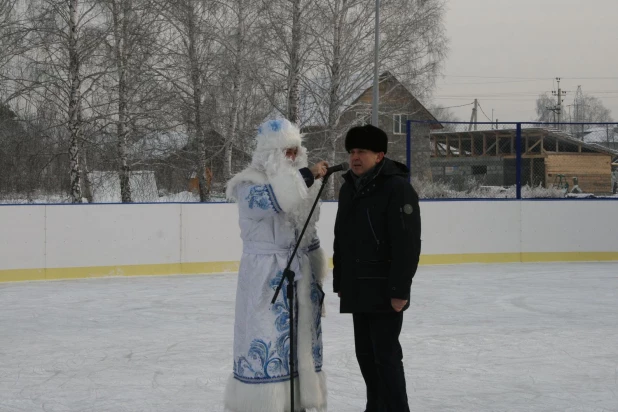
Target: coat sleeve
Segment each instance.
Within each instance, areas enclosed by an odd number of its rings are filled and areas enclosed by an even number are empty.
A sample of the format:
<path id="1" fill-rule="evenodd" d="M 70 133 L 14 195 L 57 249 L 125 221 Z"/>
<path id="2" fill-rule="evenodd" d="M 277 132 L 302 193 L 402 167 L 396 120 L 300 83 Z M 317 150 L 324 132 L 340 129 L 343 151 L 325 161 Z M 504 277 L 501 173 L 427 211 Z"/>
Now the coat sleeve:
<path id="1" fill-rule="evenodd" d="M 391 263 L 388 281 L 391 298 L 409 300 L 412 281 L 417 269 L 421 250 L 421 223 L 418 196 L 410 184 L 404 179 L 397 179 L 388 204 L 387 217 L 387 228 L 391 252 Z"/>
<path id="2" fill-rule="evenodd" d="M 240 184 L 237 188 L 236 198 L 241 215 L 257 220 L 270 216 L 283 212 L 282 211 L 272 187 L 270 184 L 259 185 L 246 183 L 248 184 Z"/>
<path id="3" fill-rule="evenodd" d="M 314 184 L 315 180 L 315 179 L 311 170 L 307 167 L 304 168 L 301 168 L 299 171 L 307 187 L 309 188 Z"/>
<path id="4" fill-rule="evenodd" d="M 282 173 L 269 179 L 272 182 L 265 184 L 257 184 L 245 183 L 237 186 L 235 197 L 241 211 L 247 216 L 251 218 L 258 219 L 270 215 L 290 211 L 299 205 L 307 196 L 308 192 L 308 188 L 314 184 L 314 179 L 311 172 L 307 167 L 299 170 L 290 169 L 287 173 Z"/>

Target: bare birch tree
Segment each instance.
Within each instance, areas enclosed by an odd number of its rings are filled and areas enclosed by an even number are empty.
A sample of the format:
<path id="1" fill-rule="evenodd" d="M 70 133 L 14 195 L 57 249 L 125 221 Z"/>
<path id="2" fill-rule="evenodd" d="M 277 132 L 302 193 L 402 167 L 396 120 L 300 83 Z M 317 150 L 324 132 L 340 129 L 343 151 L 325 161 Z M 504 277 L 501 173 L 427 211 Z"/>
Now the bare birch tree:
<path id="1" fill-rule="evenodd" d="M 91 89 L 92 83 L 99 77 L 95 70 L 85 73 L 84 66 L 93 55 L 101 41 L 102 37 L 93 22 L 98 12 L 96 4 L 88 0 L 41 0 L 30 3 L 29 51 L 26 57 L 30 77 L 16 80 L 26 89 L 30 90 L 34 99 L 43 98 L 46 103 L 57 107 L 60 113 L 66 113 L 66 117 L 62 122 L 68 131 L 68 151 L 70 182 L 70 195 L 73 203 L 82 203 L 82 190 L 80 158 L 80 149 L 83 139 L 83 117 L 81 113 L 85 89 L 87 94 Z"/>
<path id="2" fill-rule="evenodd" d="M 326 0 L 319 3 L 319 24 L 314 27 L 317 46 L 312 53 L 318 64 L 311 72 L 307 80 L 307 87 L 312 97 L 313 108 L 309 109 L 313 124 L 324 125 L 325 153 L 330 164 L 336 164 L 338 141 L 345 131 L 340 128 L 340 117 L 351 101 L 367 85 L 372 73 L 372 63 L 371 54 L 366 52 L 370 48 L 374 7 L 370 2 L 355 0 Z M 334 184 L 331 178 L 326 189 L 327 198 L 334 198 Z"/>
<path id="3" fill-rule="evenodd" d="M 261 58 L 264 70 L 261 74 L 261 79 L 264 91 L 272 96 L 272 104 L 276 110 L 283 114 L 291 121 L 298 124 L 302 124 L 304 116 L 303 91 L 303 78 L 308 69 L 308 58 L 315 44 L 315 37 L 311 35 L 312 31 L 310 27 L 317 22 L 316 2 L 309 0 L 280 0 L 264 1 L 263 6 L 264 19 L 261 23 L 260 33 L 261 43 Z"/>
<path id="4" fill-rule="evenodd" d="M 119 175 L 121 199 L 124 204 L 134 200 L 130 183 L 132 167 L 129 157 L 129 151 L 132 144 L 141 137 L 139 130 L 150 128 L 150 123 L 157 118 L 158 112 L 157 105 L 164 105 L 156 97 L 158 86 L 155 81 L 152 67 L 157 58 L 156 39 L 161 31 L 157 3 L 150 0 L 100 0 L 105 5 L 107 18 L 105 23 L 108 30 L 107 50 L 109 55 L 108 68 L 109 74 L 106 79 L 104 90 L 99 90 L 105 97 L 107 105 L 107 124 L 113 124 L 117 157 L 117 169 Z"/>
<path id="5" fill-rule="evenodd" d="M 382 2 L 381 21 L 381 43 L 380 47 L 381 65 L 402 81 L 411 92 L 419 99 L 426 99 L 434 89 L 436 80 L 448 51 L 448 41 L 444 24 L 444 18 L 446 11 L 446 0 L 386 0 Z"/>
<path id="6" fill-rule="evenodd" d="M 117 147 L 119 166 L 119 171 L 121 198 L 123 203 L 129 203 L 132 201 L 130 183 L 130 169 L 128 164 L 127 147 L 128 119 L 127 107 L 128 93 L 127 76 L 129 52 L 130 52 L 129 26 L 131 22 L 131 14 L 133 13 L 131 0 L 109 0 L 111 8 L 111 12 L 113 32 L 113 45 L 115 58 L 117 87 L 118 92 L 117 101 L 118 112 L 117 113 Z"/>
<path id="7" fill-rule="evenodd" d="M 179 104 L 179 113 L 183 113 L 187 121 L 186 127 L 192 140 L 197 142 L 197 160 L 196 165 L 199 187 L 199 197 L 201 202 L 207 201 L 210 195 L 205 173 L 208 165 L 206 128 L 213 129 L 213 119 L 204 119 L 207 101 L 209 81 L 215 71 L 213 58 L 216 47 L 212 30 L 212 16 L 216 11 L 214 2 L 209 1 L 175 0 L 167 3 L 167 7 L 162 7 L 163 16 L 170 27 L 169 32 L 163 40 L 161 49 L 164 56 L 161 64 L 157 69 L 162 78 L 170 84 Z M 209 110 L 213 109 L 211 100 Z"/>
<path id="8" fill-rule="evenodd" d="M 227 36 L 217 36 L 219 42 L 223 43 L 225 54 L 230 56 L 230 70 L 229 82 L 231 87 L 227 120 L 227 125 L 225 133 L 224 174 L 225 180 L 231 179 L 233 173 L 232 166 L 233 147 L 238 128 L 238 118 L 240 107 L 240 96 L 245 77 L 245 73 L 242 67 L 247 67 L 244 59 L 247 46 L 247 41 L 246 36 L 250 23 L 247 18 L 247 7 L 249 2 L 246 0 L 235 0 L 231 2 L 229 9 L 233 17 L 232 21 L 236 24 L 236 29 L 234 34 L 230 40 Z"/>
<path id="9" fill-rule="evenodd" d="M 71 194 L 73 203 L 82 203 L 81 178 L 81 172 L 79 164 L 79 149 L 82 138 L 81 134 L 82 130 L 80 110 L 81 110 L 81 85 L 82 81 L 81 72 L 81 63 L 78 50 L 78 42 L 79 0 L 69 0 L 69 19 L 68 42 L 69 65 L 68 69 L 69 79 L 69 95 L 68 122 L 70 133 L 69 158 L 70 164 L 71 188 Z"/>
<path id="10" fill-rule="evenodd" d="M 312 27 L 316 45 L 312 48 L 310 60 L 316 63 L 304 77 L 305 89 L 311 96 L 310 104 L 305 110 L 311 119 L 311 124 L 323 126 L 326 159 L 333 164 L 337 161 L 336 154 L 339 140 L 345 133 L 345 128 L 351 126 L 339 124 L 342 114 L 347 110 L 354 110 L 350 105 L 372 82 L 374 66 L 375 3 L 357 0 L 323 0 L 315 2 L 320 16 Z M 423 95 L 432 89 L 435 79 L 446 53 L 446 38 L 441 22 L 444 11 L 443 0 L 427 0 L 422 2 L 399 0 L 386 0 L 381 3 L 381 45 L 379 57 L 380 71 L 391 71 L 415 93 Z M 331 180 L 326 192 L 328 198 L 334 198 L 334 186 Z M 368 108 L 358 108 L 361 113 Z"/>
<path id="11" fill-rule="evenodd" d="M 38 110 L 48 109 L 44 119 L 35 122 L 38 131 L 45 121 L 64 127 L 67 133 L 47 133 L 67 148 L 72 201 L 82 200 L 81 181 L 88 177 L 84 154 L 89 153 L 88 164 L 96 170 L 117 170 L 120 177 L 122 202 L 135 201 L 130 185 L 130 171 L 159 162 L 145 153 L 134 157 L 144 136 L 173 133 L 189 140 L 167 158 L 159 160 L 185 175 L 196 172 L 200 201 L 207 201 L 211 195 L 205 169 L 221 171 L 212 180 L 227 180 L 249 155 L 256 127 L 266 116 L 279 112 L 301 126 L 321 130 L 320 154 L 332 163 L 337 163 L 337 149 L 349 124 L 342 124 L 342 115 L 354 109 L 349 104 L 370 85 L 373 75 L 374 1 L 347 0 L 33 0 L 29 2 L 30 32 L 28 45 L 32 50 L 20 54 L 22 73 L 12 74 L 13 93 Z M 390 71 L 420 99 L 430 95 L 446 52 L 443 18 L 445 0 L 381 0 L 380 72 Z M 0 19 L 0 40 L 4 41 L 3 27 L 14 27 L 13 20 Z M 2 65 L 15 52 L 0 50 L 0 77 Z M 175 177 L 178 188 L 190 184 Z M 11 5 L 14 0 L 0 0 L 0 6 Z M 329 187 L 327 196 L 332 198 L 334 189 Z M 9 44 L 19 45 L 13 38 Z"/>
<path id="12" fill-rule="evenodd" d="M 5 86 L 7 65 L 14 57 L 18 52 L 20 44 L 19 32 L 20 28 L 16 16 L 16 6 L 17 0 L 0 0 L 0 93 L 6 93 Z"/>

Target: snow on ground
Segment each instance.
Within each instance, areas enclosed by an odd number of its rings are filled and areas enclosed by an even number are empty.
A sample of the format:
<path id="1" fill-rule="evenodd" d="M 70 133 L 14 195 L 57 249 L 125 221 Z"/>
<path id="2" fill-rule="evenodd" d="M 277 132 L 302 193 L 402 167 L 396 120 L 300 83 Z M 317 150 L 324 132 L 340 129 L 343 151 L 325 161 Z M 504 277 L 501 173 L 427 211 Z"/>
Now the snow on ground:
<path id="1" fill-rule="evenodd" d="M 406 313 L 402 336 L 408 391 L 412 411 L 618 411 L 618 263 L 559 263 L 545 264 L 422 266 L 413 285 L 412 305 Z M 226 275 L 119 278 L 0 284 L 0 412 L 27 411 L 65 412 L 221 411 L 224 385 L 232 366 L 231 351 L 236 275 Z M 363 412 L 364 386 L 354 355 L 351 317 L 337 312 L 337 299 L 331 292 L 327 297 L 327 316 L 324 320 L 325 369 L 328 374 L 330 412 Z"/>

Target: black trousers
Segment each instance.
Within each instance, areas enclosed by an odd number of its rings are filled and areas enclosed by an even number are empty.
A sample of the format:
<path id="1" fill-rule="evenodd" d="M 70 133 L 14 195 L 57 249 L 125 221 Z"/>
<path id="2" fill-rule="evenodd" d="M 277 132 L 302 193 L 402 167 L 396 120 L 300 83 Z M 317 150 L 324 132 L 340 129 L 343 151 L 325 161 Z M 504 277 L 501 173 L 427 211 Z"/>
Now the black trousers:
<path id="1" fill-rule="evenodd" d="M 366 412 L 409 412 L 405 378 L 402 360 L 403 356 L 399 340 L 403 319 L 403 312 L 397 313 L 357 313 L 353 314 L 355 344 L 356 355 L 367 389 L 367 401 Z"/>

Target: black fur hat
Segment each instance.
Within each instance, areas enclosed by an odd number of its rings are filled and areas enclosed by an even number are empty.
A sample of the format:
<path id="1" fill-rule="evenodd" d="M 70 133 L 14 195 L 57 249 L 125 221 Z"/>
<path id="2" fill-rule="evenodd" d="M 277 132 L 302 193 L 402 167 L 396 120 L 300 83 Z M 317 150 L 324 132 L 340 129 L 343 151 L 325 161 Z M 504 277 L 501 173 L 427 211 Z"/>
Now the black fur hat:
<path id="1" fill-rule="evenodd" d="M 350 129 L 347 134 L 345 140 L 345 148 L 348 153 L 353 149 L 363 149 L 370 150 L 377 153 L 382 152 L 387 153 L 388 137 L 386 133 L 381 129 L 372 125 L 367 124 L 363 126 L 357 126 Z"/>

